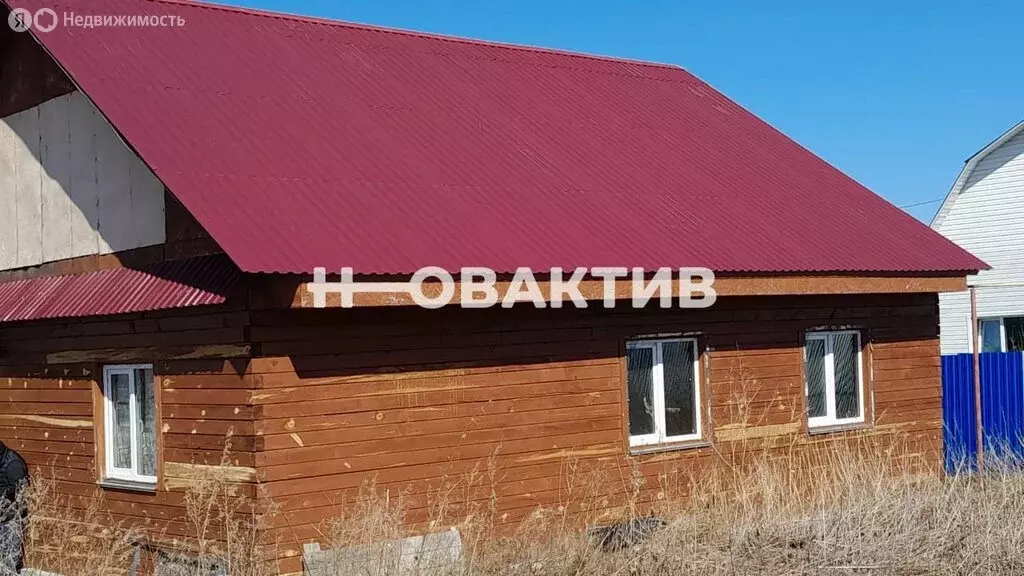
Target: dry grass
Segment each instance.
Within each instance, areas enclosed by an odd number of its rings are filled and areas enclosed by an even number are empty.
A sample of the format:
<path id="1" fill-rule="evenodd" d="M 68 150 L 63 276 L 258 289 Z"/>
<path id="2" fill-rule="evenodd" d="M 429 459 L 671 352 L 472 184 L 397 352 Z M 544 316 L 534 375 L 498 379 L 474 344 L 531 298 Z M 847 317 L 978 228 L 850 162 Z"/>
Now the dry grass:
<path id="1" fill-rule="evenodd" d="M 663 501 L 655 508 L 666 524 L 641 543 L 632 546 L 628 535 L 613 542 L 612 550 L 580 527 L 600 505 L 583 503 L 537 511 L 510 536 L 489 540 L 490 528 L 473 524 L 487 514 L 477 514 L 463 522 L 463 561 L 443 569 L 399 571 L 396 563 L 376 562 L 370 569 L 332 571 L 336 574 L 435 574 L 453 576 L 520 574 L 534 576 L 650 576 L 667 574 L 720 575 L 848 575 L 852 574 L 951 575 L 1024 573 L 1024 478 L 1017 463 L 993 463 L 983 477 L 967 475 L 943 478 L 896 439 L 876 442 L 828 443 L 799 450 L 776 446 L 740 460 L 724 454 L 722 460 L 743 461 L 743 465 L 724 465 L 708 476 L 677 481 L 690 489 L 686 501 Z M 401 498 L 384 499 L 369 485 L 362 490 L 356 514 L 346 517 L 332 544 L 341 547 L 401 537 Z M 624 480 L 629 501 L 621 510 L 639 516 L 645 508 L 629 477 Z M 575 487 L 576 491 L 594 497 L 593 486 Z"/>
<path id="2" fill-rule="evenodd" d="M 107 511 L 101 490 L 88 498 L 76 498 L 59 492 L 53 481 L 37 474 L 28 488 L 22 491 L 20 497 L 29 511 L 24 537 L 25 565 L 69 576 L 128 574 L 135 542 L 142 537 L 142 531 L 117 520 Z"/>
<path id="3" fill-rule="evenodd" d="M 241 486 L 228 480 L 222 471 L 230 464 L 229 451 L 226 447 L 221 466 L 197 468 L 185 493 L 185 520 L 187 535 L 169 555 L 181 566 L 174 576 L 206 576 L 222 572 L 231 576 L 268 576 L 275 573 L 267 559 L 274 558 L 273 547 L 266 537 L 266 522 L 273 512 L 266 498 L 258 498 L 255 503 L 245 496 Z"/>
<path id="4" fill-rule="evenodd" d="M 277 573 L 269 559 L 275 558 L 273 545 L 265 540 L 265 522 L 274 512 L 271 506 L 254 507 L 239 485 L 230 481 L 223 467 L 230 465 L 228 444 L 225 449 L 222 466 L 197 467 L 184 495 L 185 511 L 181 519 L 187 527 L 187 536 L 174 538 L 163 534 L 148 534 L 137 525 L 117 518 L 109 512 L 103 493 L 98 487 L 91 496 L 79 498 L 60 493 L 45 474 L 37 474 L 20 496 L 28 512 L 25 536 L 25 565 L 65 576 L 123 576 L 130 573 L 151 574 L 159 564 L 164 576 L 210 576 L 216 574 L 235 576 L 270 576 Z"/>
<path id="5" fill-rule="evenodd" d="M 886 439 L 787 446 L 748 445 L 740 453 L 718 454 L 719 464 L 700 477 L 660 478 L 665 498 L 654 502 L 653 509 L 667 524 L 635 545 L 627 535 L 605 546 L 583 527 L 607 516 L 608 474 L 570 458 L 563 467 L 563 495 L 556 507 L 539 509 L 511 533 L 495 525 L 500 504 L 493 486 L 502 479 L 492 460 L 431 496 L 429 525 L 405 527 L 404 495 L 367 483 L 325 531 L 324 545 L 329 548 L 356 547 L 456 525 L 464 538 L 460 562 L 431 570 L 404 569 L 389 550 L 370 547 L 363 565 L 338 565 L 324 574 L 379 576 L 396 574 L 454 576 L 526 575 L 533 576 L 650 576 L 666 574 L 723 575 L 951 575 L 1024 573 L 1024 477 L 1017 462 L 990 463 L 985 475 L 940 476 L 899 440 Z M 84 506 L 54 492 L 52 484 L 37 478 L 27 494 L 31 511 L 26 545 L 31 565 L 69 575 L 126 574 L 134 541 L 141 535 L 106 514 L 99 493 Z M 196 478 L 186 496 L 189 536 L 178 545 L 227 567 L 230 576 L 269 576 L 272 547 L 262 539 L 265 510 L 256 511 L 213 467 Z M 635 470 L 614 474 L 624 503 L 614 508 L 624 517 L 642 517 L 652 510 L 642 476 Z M 197 566 L 176 573 L 193 576 L 210 574 L 207 566 Z"/>

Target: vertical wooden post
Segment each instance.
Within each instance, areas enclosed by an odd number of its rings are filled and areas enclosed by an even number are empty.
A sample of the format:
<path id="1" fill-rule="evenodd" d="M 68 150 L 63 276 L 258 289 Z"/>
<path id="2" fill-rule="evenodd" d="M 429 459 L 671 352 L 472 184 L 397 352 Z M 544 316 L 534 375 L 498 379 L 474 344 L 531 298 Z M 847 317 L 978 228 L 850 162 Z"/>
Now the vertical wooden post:
<path id="1" fill-rule="evenodd" d="M 981 337 L 977 311 L 976 288 L 972 285 L 969 289 L 971 308 L 971 332 L 968 336 L 974 339 L 972 348 L 973 352 L 973 367 L 974 395 L 976 426 L 977 460 L 978 471 L 982 472 L 984 467 L 983 444 L 983 423 L 982 423 L 980 357 Z"/>

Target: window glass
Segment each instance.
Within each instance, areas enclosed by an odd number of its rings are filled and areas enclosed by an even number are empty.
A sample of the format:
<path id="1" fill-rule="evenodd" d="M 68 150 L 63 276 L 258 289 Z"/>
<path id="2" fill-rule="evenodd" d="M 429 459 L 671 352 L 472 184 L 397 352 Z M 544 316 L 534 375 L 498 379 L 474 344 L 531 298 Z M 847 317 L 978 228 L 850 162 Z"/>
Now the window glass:
<path id="1" fill-rule="evenodd" d="M 695 396 L 694 347 L 691 342 L 676 341 L 663 343 L 662 350 L 664 377 L 666 437 L 695 434 L 697 431 Z"/>
<path id="2" fill-rule="evenodd" d="M 826 401 L 825 349 L 826 343 L 825 339 L 807 339 L 805 353 L 807 384 L 807 399 L 808 415 L 813 418 L 827 416 Z"/>
<path id="3" fill-rule="evenodd" d="M 1007 351 L 1024 351 L 1024 317 L 1010 317 L 1004 319 L 1004 327 L 1006 339 L 1006 343 Z"/>
<path id="4" fill-rule="evenodd" d="M 630 435 L 646 435 L 655 431 L 653 383 L 654 348 L 643 348 L 631 348 L 627 350 L 628 394 Z"/>
<path id="5" fill-rule="evenodd" d="M 134 374 L 136 389 L 136 399 L 138 455 L 137 473 L 143 476 L 154 476 L 156 472 L 156 465 L 155 448 L 156 444 L 155 429 L 155 407 L 152 372 L 152 368 L 136 368 Z"/>
<path id="6" fill-rule="evenodd" d="M 111 373 L 110 381 L 111 404 L 113 408 L 113 420 L 112 433 L 114 468 L 131 469 L 131 396 L 130 373 Z"/>
<path id="7" fill-rule="evenodd" d="M 994 320 L 981 320 L 979 333 L 981 342 L 980 352 L 998 352 L 1002 351 L 1001 334 L 1000 321 L 996 319 Z"/>
<path id="8" fill-rule="evenodd" d="M 836 419 L 842 419 L 854 418 L 860 415 L 860 408 L 858 380 L 859 375 L 858 362 L 859 349 L 857 336 L 853 333 L 839 333 L 834 336 L 833 345 L 833 354 L 835 369 L 836 390 L 835 394 L 836 410 Z"/>

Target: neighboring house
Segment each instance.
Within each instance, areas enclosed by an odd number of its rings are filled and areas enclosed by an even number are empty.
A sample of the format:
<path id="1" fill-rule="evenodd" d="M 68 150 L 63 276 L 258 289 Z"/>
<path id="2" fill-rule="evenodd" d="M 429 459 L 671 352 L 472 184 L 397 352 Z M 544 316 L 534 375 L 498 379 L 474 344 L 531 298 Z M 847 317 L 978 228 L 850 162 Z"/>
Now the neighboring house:
<path id="1" fill-rule="evenodd" d="M 558 506 L 570 465 L 610 475 L 600 510 L 614 519 L 631 489 L 630 471 L 643 473 L 645 506 L 665 495 L 661 483 L 740 462 L 748 449 L 776 441 L 795 451 L 834 440 L 899 438 L 940 467 L 942 430 L 937 293 L 959 290 L 985 264 L 861 186 L 681 68 L 175 1 L 94 0 L 87 7 L 96 14 L 171 15 L 185 24 L 166 27 L 57 28 L 46 33 L 0 31 L 0 439 L 23 454 L 35 475 L 52 475 L 64 493 L 88 498 L 99 485 L 111 510 L 165 538 L 182 535 L 183 492 L 197 466 L 217 464 L 230 435 L 230 477 L 253 499 L 259 482 L 281 511 L 274 524 L 282 571 L 298 572 L 302 543 L 321 539 L 320 525 L 365 482 L 405 495 L 408 523 L 422 522 L 430 511 L 429 490 L 494 463 L 496 484 L 465 493 L 497 507 L 496 521 L 510 528 L 539 506 Z M 543 307 L 423 310 L 398 297 L 359 297 L 354 308 L 310 309 L 312 268 L 352 267 L 358 279 L 404 279 L 423 266 L 493 268 L 506 281 L 516 267 L 704 267 L 715 270 L 718 302 L 708 310 L 603 308 L 601 284 L 586 280 L 587 309 Z M 3 0 L 7 6 L 85 10 L 80 3 Z M 612 285 L 618 298 L 628 293 L 628 280 Z"/>
<path id="2" fill-rule="evenodd" d="M 979 341 L 983 352 L 1024 350 L 1024 202 L 1024 120 L 969 158 L 932 222 L 931 227 L 992 266 L 968 278 L 968 283 L 976 287 L 977 311 L 979 323 L 975 338 L 971 337 L 971 305 L 968 291 L 940 295 L 941 346 L 943 354 L 967 353 L 973 351 L 972 342 Z"/>

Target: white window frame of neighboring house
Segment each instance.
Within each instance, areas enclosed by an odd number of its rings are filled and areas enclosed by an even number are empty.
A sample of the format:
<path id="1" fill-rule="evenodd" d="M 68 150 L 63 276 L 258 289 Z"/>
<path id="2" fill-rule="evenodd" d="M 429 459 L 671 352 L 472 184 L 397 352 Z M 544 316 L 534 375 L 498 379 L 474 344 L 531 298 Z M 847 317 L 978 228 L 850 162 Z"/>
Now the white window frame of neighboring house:
<path id="1" fill-rule="evenodd" d="M 649 434 L 629 436 L 629 447 L 650 446 L 654 445 L 693 441 L 702 439 L 701 380 L 699 347 L 695 338 L 668 338 L 664 339 L 633 340 L 627 342 L 627 349 L 653 349 L 652 379 L 654 410 L 654 431 Z M 695 432 L 691 434 L 666 436 L 664 373 L 662 347 L 666 343 L 682 343 L 691 345 L 694 357 L 694 390 Z M 626 398 L 629 403 L 629 386 L 627 373 L 627 383 Z"/>
<path id="2" fill-rule="evenodd" d="M 974 338 L 970 339 L 978 348 L 979 352 L 983 350 L 982 341 L 983 334 L 981 327 L 981 322 L 999 322 L 1000 340 L 1000 352 L 1007 352 L 1008 347 L 1007 342 L 1005 323 L 1005 318 L 1019 318 L 1023 315 L 1011 315 L 1006 316 L 978 318 L 978 326 L 974 328 L 976 334 Z M 968 351 L 973 353 L 973 347 Z M 968 317 L 968 326 L 971 323 Z"/>
<path id="3" fill-rule="evenodd" d="M 863 373 L 863 354 L 860 331 L 854 330 L 834 330 L 832 331 L 821 331 L 807 332 L 805 336 L 804 357 L 805 401 L 809 398 L 809 379 L 807 373 L 807 342 L 814 340 L 825 340 L 825 355 L 824 359 L 825 377 L 826 415 L 811 418 L 808 411 L 808 427 L 812 429 L 816 428 L 840 426 L 858 424 L 865 422 L 865 385 Z M 857 356 L 856 360 L 857 368 L 857 384 L 858 416 L 850 418 L 836 418 L 836 390 L 834 344 L 835 337 L 842 334 L 853 334 L 856 339 Z"/>
<path id="4" fill-rule="evenodd" d="M 138 419 L 136 395 L 137 389 L 136 370 L 148 369 L 152 372 L 152 364 L 127 364 L 123 365 L 106 365 L 103 370 L 104 392 L 104 411 L 105 479 L 123 480 L 143 484 L 156 484 L 158 477 L 144 475 L 137 473 L 139 457 Z M 114 440 L 114 408 L 112 399 L 111 378 L 115 374 L 127 374 L 129 383 L 129 404 L 131 469 L 118 468 L 113 465 L 115 461 L 113 452 Z M 152 381 L 154 402 L 156 396 L 155 376 Z M 154 416 L 156 408 L 154 405 Z"/>

